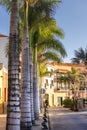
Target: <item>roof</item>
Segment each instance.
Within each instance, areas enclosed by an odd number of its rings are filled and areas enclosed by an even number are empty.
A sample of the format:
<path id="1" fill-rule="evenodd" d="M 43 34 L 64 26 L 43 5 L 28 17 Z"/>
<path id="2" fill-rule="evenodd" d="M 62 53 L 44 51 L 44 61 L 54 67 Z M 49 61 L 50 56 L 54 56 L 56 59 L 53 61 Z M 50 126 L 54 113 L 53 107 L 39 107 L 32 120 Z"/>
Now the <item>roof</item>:
<path id="1" fill-rule="evenodd" d="M 9 37 L 3 34 L 0 34 L 0 37 Z"/>
<path id="2" fill-rule="evenodd" d="M 67 69 L 59 69 L 61 68 L 57 69 L 56 68 L 55 72 L 71 72 Z"/>
<path id="3" fill-rule="evenodd" d="M 55 66 L 55 65 L 62 66 L 60 65 L 65 66 L 78 67 L 84 67 L 86 66 L 82 63 L 78 64 L 68 63 L 63 63 L 59 64 L 56 62 L 52 62 L 51 64 Z"/>

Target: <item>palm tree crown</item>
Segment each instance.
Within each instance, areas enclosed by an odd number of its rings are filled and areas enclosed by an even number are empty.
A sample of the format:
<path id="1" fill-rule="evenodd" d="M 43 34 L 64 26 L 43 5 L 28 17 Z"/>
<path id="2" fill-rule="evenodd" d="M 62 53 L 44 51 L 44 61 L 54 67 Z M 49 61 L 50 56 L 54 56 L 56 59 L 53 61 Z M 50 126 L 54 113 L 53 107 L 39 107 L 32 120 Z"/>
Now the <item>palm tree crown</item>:
<path id="1" fill-rule="evenodd" d="M 82 63 L 86 64 L 84 65 L 87 66 L 87 48 L 86 46 L 85 51 L 83 48 L 79 48 L 77 52 L 77 50 L 75 50 L 75 58 L 70 59 L 72 60 L 72 63 L 76 63 L 77 64 Z"/>

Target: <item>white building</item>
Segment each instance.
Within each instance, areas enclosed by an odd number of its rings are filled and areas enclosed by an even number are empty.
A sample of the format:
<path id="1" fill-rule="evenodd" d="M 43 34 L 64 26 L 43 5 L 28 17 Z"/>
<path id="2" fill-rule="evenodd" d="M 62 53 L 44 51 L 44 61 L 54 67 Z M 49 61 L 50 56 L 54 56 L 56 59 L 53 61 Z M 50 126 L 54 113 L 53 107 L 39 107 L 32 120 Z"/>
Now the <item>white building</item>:
<path id="1" fill-rule="evenodd" d="M 8 44 L 8 40 L 9 40 L 8 36 L 7 36 L 0 34 L 0 63 L 4 63 L 3 64 L 6 69 L 8 69 L 8 57 L 6 57 L 6 47 Z"/>
<path id="2" fill-rule="evenodd" d="M 73 66 L 75 69 L 79 69 L 79 71 L 87 77 L 87 70 L 84 65 L 85 64 L 80 64 L 78 65 L 69 63 L 65 63 L 59 64 L 55 62 L 51 63 L 48 63 L 47 65 L 47 69 L 48 71 L 52 71 L 53 73 L 53 75 L 50 75 L 50 74 L 46 76 L 43 77 L 42 88 L 45 89 L 45 93 L 42 94 L 43 100 L 43 102 L 46 98 L 48 100 L 49 106 L 62 106 L 63 100 L 67 97 L 72 97 L 73 95 L 71 88 L 72 84 L 72 82 L 66 82 L 66 83 L 62 81 L 60 82 L 58 79 L 59 74 L 62 74 L 63 75 L 72 70 L 71 69 Z M 84 91 L 84 89 L 80 89 L 79 91 L 79 95 L 77 92 L 78 95 L 76 95 L 80 98 L 87 98 L 87 92 L 86 88 Z M 86 81 L 84 85 L 86 85 L 83 87 L 86 87 L 87 81 Z M 81 87 L 80 85 L 82 84 L 79 84 L 79 87 Z M 61 88 L 60 86 L 61 83 Z"/>
<path id="3" fill-rule="evenodd" d="M 51 66 L 50 63 L 48 64 L 47 65 L 47 71 L 52 72 L 52 74 L 50 74 L 44 77 L 43 79 L 43 83 L 42 86 L 43 84 L 42 88 L 44 88 L 46 90 L 44 98 L 48 100 L 49 101 L 49 105 L 52 106 L 54 105 L 54 73 L 53 75 L 54 71 L 54 65 L 53 67 L 51 63 Z"/>

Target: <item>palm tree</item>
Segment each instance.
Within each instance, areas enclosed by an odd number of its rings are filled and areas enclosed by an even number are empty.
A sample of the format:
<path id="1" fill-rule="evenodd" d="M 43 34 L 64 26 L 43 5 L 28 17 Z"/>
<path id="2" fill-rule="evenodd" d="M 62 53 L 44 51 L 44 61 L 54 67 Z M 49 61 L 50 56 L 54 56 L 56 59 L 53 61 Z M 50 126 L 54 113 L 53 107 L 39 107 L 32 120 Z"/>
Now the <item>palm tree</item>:
<path id="1" fill-rule="evenodd" d="M 30 58 L 30 54 L 29 43 L 28 26 L 28 5 L 29 3 L 28 2 L 30 1 L 26 0 L 24 2 L 24 19 L 23 32 L 22 47 L 22 77 L 21 92 L 21 130 L 28 130 L 28 129 L 30 130 L 32 125 L 31 116 L 31 96 L 30 81 L 31 77 L 30 76 L 30 60 L 29 62 Z"/>
<path id="2" fill-rule="evenodd" d="M 20 130 L 20 101 L 19 84 L 19 32 L 18 27 L 19 23 L 19 19 L 18 16 L 19 18 L 18 8 L 19 4 L 18 6 L 18 1 L 16 0 L 12 0 L 11 2 L 10 0 L 11 7 L 10 24 L 10 28 L 9 43 L 9 47 L 8 64 L 8 100 L 7 111 L 7 115 L 6 130 L 16 130 L 14 129 Z M 5 4 L 9 3 L 9 1 L 5 2 L 7 1 L 3 0 L 2 3 Z"/>
<path id="3" fill-rule="evenodd" d="M 70 74 L 71 76 L 73 87 L 72 85 L 73 99 L 73 110 L 78 111 L 77 102 L 77 95 L 79 95 L 80 85 L 80 81 L 85 81 L 85 76 L 81 73 L 80 73 L 79 69 L 76 69 L 72 67 L 71 70 Z"/>
<path id="4" fill-rule="evenodd" d="M 38 27 L 41 21 L 43 20 L 45 23 L 45 19 L 47 22 L 50 17 L 47 16 L 50 16 L 50 12 L 54 11 L 53 10 L 52 7 L 54 3 L 55 6 L 57 2 L 58 4 L 59 0 L 54 2 L 53 0 L 52 1 L 48 1 L 40 0 L 42 1 L 38 1 L 35 5 L 36 6 L 30 6 L 29 9 L 29 31 L 30 33 L 34 31 L 32 31 L 31 32 L 32 28 L 36 30 L 36 33 L 38 28 Z M 33 81 L 34 96 L 34 106 L 35 118 L 38 119 L 39 117 L 39 108 L 38 104 L 39 106 L 38 100 L 39 99 L 38 96 L 39 98 L 38 93 L 37 76 L 37 53 L 36 55 L 37 51 L 37 44 L 35 40 L 33 48 L 35 49 L 34 52 L 34 58 L 33 71 L 34 69 L 33 73 L 33 77 L 34 79 L 33 78 L 34 83 Z"/>
<path id="5" fill-rule="evenodd" d="M 74 51 L 75 53 L 75 58 L 70 59 L 72 60 L 72 63 L 77 63 L 75 64 L 84 63 L 85 66 L 87 66 L 87 48 L 85 48 L 85 51 L 83 48 L 79 48 L 79 49 Z"/>
<path id="6" fill-rule="evenodd" d="M 63 74 L 65 73 L 61 74 L 60 75 L 58 78 L 58 80 L 59 82 L 64 84 L 64 89 L 66 89 L 66 90 L 69 89 L 70 81 L 71 79 L 68 72 L 67 73 Z M 66 85 L 68 85 L 67 88 L 66 87 Z"/>
<path id="7" fill-rule="evenodd" d="M 73 87 L 74 90 L 79 90 L 80 88 L 80 81 L 84 80 L 83 81 L 85 80 L 85 76 L 81 73 L 80 73 L 79 69 L 76 69 L 72 67 L 71 70 L 70 74 L 71 76 Z"/>
<path id="8" fill-rule="evenodd" d="M 33 48 L 33 53 L 34 51 L 33 55 L 33 59 L 34 63 L 33 68 L 34 66 L 33 71 L 34 69 L 34 75 L 33 73 L 34 77 L 34 80 L 33 78 L 34 83 L 33 81 L 34 89 L 36 88 L 36 90 L 33 90 L 38 92 L 38 89 L 37 91 L 38 87 L 35 87 L 37 83 L 37 73 L 36 75 L 37 71 L 37 50 L 40 50 L 41 49 L 42 50 L 41 54 L 44 58 L 48 58 L 47 57 L 49 58 L 51 57 L 51 60 L 53 56 L 54 58 L 54 56 L 53 52 L 48 51 L 50 52 L 46 52 L 46 49 L 49 48 L 49 49 L 55 47 L 53 48 L 57 48 L 57 50 L 60 50 L 61 53 L 64 54 L 61 50 L 60 47 L 60 43 L 56 40 L 47 39 L 46 36 L 45 36 L 42 41 L 42 37 L 41 39 L 42 35 L 38 34 L 38 31 L 36 31 L 33 36 L 33 41 L 34 39 L 33 45 L 34 43 Z M 35 93 L 36 95 L 35 94 L 36 99 L 35 97 L 36 101 L 35 102 L 37 101 L 38 94 L 37 96 L 38 93 Z M 58 55 L 55 55 L 55 60 L 58 60 Z M 64 50 L 65 53 L 65 51 L 64 49 L 61 43 L 61 47 L 63 51 Z M 54 45 L 54 42 L 59 44 L 55 44 L 58 45 L 57 47 Z M 35 109 L 39 110 L 37 108 L 39 107 L 35 107 Z M 42 42 L 40 42 L 39 38 L 40 40 L 40 37 Z M 50 57 L 49 57 L 49 53 L 50 55 Z M 37 103 L 36 103 L 37 105 L 39 104 Z M 51 36 L 50 34 L 49 36 Z M 39 47 L 40 49 L 38 49 Z M 45 29 L 46 31 L 46 28 Z M 36 116 L 36 113 L 35 114 Z"/>

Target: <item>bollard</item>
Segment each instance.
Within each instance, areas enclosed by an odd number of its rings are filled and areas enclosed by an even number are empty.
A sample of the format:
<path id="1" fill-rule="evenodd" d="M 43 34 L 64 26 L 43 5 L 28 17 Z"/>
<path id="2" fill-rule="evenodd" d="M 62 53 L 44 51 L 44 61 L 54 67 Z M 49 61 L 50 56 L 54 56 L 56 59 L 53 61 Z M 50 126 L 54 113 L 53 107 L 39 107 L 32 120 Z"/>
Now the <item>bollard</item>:
<path id="1" fill-rule="evenodd" d="M 41 125 L 42 125 L 42 129 L 48 129 L 48 119 L 47 115 L 48 111 L 47 109 L 47 105 L 44 105 L 44 109 L 43 120 L 44 120 Z"/>
<path id="2" fill-rule="evenodd" d="M 46 117 L 43 117 L 43 119 L 46 123 L 48 121 Z"/>
<path id="3" fill-rule="evenodd" d="M 45 112 L 43 116 L 47 118 L 47 116 Z"/>
<path id="4" fill-rule="evenodd" d="M 48 129 L 48 127 L 46 123 L 46 122 L 43 121 L 42 124 L 42 129 Z"/>

